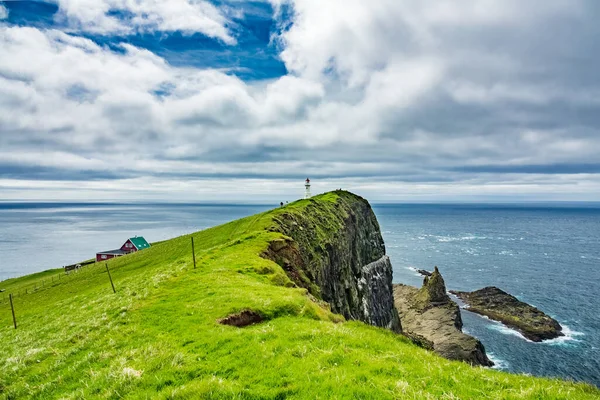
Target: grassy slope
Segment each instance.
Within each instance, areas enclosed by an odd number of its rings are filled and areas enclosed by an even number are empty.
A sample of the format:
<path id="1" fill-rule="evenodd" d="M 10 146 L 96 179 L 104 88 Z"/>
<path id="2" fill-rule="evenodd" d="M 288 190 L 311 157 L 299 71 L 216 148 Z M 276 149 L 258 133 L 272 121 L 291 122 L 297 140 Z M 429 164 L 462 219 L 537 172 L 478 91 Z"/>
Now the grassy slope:
<path id="1" fill-rule="evenodd" d="M 103 265 L 90 266 L 73 276 L 15 300 L 20 329 L 13 329 L 7 302 L 0 304 L 0 398 L 224 398 L 272 399 L 293 398 L 317 399 L 344 398 L 384 399 L 389 398 L 591 399 L 600 397 L 600 391 L 588 385 L 504 373 L 444 360 L 411 344 L 401 336 L 356 322 L 333 323 L 341 319 L 309 301 L 305 290 L 285 287 L 287 279 L 279 266 L 258 256 L 272 239 L 281 237 L 279 233 L 268 232 L 273 217 L 282 212 L 301 212 L 307 201 L 299 201 L 288 206 L 193 234 L 196 246 L 197 270 L 193 269 L 189 235 L 160 243 L 148 250 L 108 262 L 118 293 L 113 294 Z M 270 321 L 241 329 L 217 324 L 218 319 L 246 308 L 257 310 Z M 315 200 L 328 207 L 339 196 L 351 196 L 345 193 L 322 195 Z M 9 292 L 39 277 L 2 282 Z"/>

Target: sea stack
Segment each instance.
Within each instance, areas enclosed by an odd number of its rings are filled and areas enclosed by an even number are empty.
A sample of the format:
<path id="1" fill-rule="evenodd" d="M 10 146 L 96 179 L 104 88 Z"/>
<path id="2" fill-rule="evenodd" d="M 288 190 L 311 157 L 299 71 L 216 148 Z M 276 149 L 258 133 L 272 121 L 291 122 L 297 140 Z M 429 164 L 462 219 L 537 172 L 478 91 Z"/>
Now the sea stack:
<path id="1" fill-rule="evenodd" d="M 430 277 L 425 276 L 422 288 L 418 289 L 411 286 L 399 284 L 394 286 L 394 295 L 395 305 L 401 320 L 404 334 L 416 343 L 435 352 L 448 359 L 464 361 L 473 365 L 494 366 L 487 356 L 483 344 L 477 339 L 462 332 L 462 321 L 459 307 L 447 294 L 444 280 L 437 266 Z"/>

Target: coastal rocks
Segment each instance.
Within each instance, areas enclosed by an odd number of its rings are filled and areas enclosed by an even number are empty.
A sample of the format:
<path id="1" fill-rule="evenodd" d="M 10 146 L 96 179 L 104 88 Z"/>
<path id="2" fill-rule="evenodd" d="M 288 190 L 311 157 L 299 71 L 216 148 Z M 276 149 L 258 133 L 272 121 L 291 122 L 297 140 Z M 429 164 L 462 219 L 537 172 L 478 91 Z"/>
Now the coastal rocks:
<path id="1" fill-rule="evenodd" d="M 488 287 L 472 292 L 463 292 L 451 291 L 451 293 L 457 296 L 467 304 L 469 311 L 486 316 L 520 332 L 524 337 L 535 342 L 556 338 L 560 336 L 564 336 L 561 325 L 555 320 L 536 308 L 519 300 L 513 296 L 496 287 Z"/>
<path id="2" fill-rule="evenodd" d="M 417 269 L 417 273 L 418 273 L 424 276 L 431 276 L 432 274 L 432 273 L 426 270 L 422 269 Z"/>
<path id="3" fill-rule="evenodd" d="M 422 305 L 425 308 L 430 306 L 441 305 L 445 304 L 451 301 L 446 292 L 445 283 L 441 274 L 436 266 L 430 277 L 425 277 L 423 285 L 418 294 L 417 299 Z"/>
<path id="4" fill-rule="evenodd" d="M 419 289 L 403 284 L 394 285 L 394 302 L 402 323 L 403 333 L 418 345 L 429 349 L 448 359 L 464 361 L 473 365 L 491 366 L 495 365 L 488 359 L 483 345 L 479 340 L 462 332 L 462 321 L 458 305 L 452 301 L 446 293 L 445 283 L 437 267 L 430 277 L 425 277 L 423 287 Z"/>
<path id="5" fill-rule="evenodd" d="M 270 245 L 263 257 L 271 259 L 283 267 L 289 277 L 297 286 L 306 288 L 316 298 L 328 302 L 333 312 L 341 314 L 347 319 L 359 320 L 377 326 L 388 328 L 397 332 L 401 331 L 400 321 L 394 306 L 392 282 L 392 267 L 389 259 L 385 254 L 385 246 L 376 217 L 369 204 L 365 199 L 345 191 L 336 191 L 336 201 L 312 200 L 299 212 L 285 209 L 274 219 L 278 226 L 269 229 L 283 233 L 288 238 L 284 241 L 278 240 Z"/>

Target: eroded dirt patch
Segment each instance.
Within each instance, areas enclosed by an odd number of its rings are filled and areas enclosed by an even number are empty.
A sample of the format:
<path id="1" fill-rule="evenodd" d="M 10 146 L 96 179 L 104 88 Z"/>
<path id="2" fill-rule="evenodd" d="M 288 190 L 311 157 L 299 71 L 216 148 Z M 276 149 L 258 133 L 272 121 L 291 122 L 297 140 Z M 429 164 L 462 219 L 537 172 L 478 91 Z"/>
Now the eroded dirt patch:
<path id="1" fill-rule="evenodd" d="M 250 310 L 244 310 L 239 313 L 230 315 L 229 316 L 218 321 L 220 324 L 233 326 L 240 327 L 244 327 L 256 324 L 261 322 L 265 319 L 263 317 L 254 311 Z"/>

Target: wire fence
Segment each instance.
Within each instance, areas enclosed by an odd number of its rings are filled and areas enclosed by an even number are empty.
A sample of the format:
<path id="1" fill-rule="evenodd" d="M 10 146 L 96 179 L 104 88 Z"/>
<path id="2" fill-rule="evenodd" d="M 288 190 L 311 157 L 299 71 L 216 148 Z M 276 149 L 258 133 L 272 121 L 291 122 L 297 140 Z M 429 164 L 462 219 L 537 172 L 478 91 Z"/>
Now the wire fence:
<path id="1" fill-rule="evenodd" d="M 13 303 L 14 300 L 20 298 L 24 299 L 28 296 L 56 286 L 62 284 L 80 281 L 87 275 L 91 274 L 100 269 L 106 268 L 107 275 L 110 280 L 110 284 L 114 293 L 117 292 L 106 261 L 98 262 L 92 260 L 69 266 L 63 267 L 63 271 L 37 280 L 27 285 L 22 285 L 18 286 L 18 291 L 11 288 L 0 293 L 0 306 L 8 305 L 12 311 L 15 330 L 17 325 Z M 189 248 L 183 247 L 177 251 L 176 259 L 180 259 L 184 256 L 189 256 L 192 263 L 193 268 L 196 269 L 196 252 L 194 248 L 194 243 L 193 236 L 191 236 L 191 244 Z M 168 252 L 172 254 L 172 250 Z"/>
<path id="2" fill-rule="evenodd" d="M 18 290 L 8 289 L 0 293 L 0 304 L 6 303 L 10 302 L 9 295 L 12 294 L 13 299 L 38 292 L 46 288 L 52 287 L 56 284 L 70 281 L 80 273 L 90 268 L 95 266 L 95 260 L 93 261 L 88 261 L 63 267 L 63 271 L 52 275 L 50 275 L 26 285 L 19 285 Z"/>

